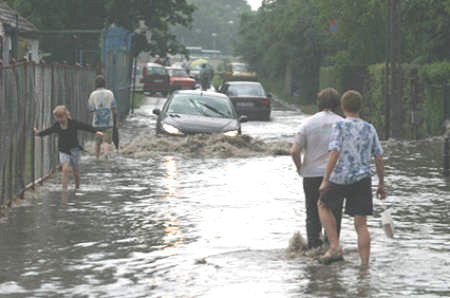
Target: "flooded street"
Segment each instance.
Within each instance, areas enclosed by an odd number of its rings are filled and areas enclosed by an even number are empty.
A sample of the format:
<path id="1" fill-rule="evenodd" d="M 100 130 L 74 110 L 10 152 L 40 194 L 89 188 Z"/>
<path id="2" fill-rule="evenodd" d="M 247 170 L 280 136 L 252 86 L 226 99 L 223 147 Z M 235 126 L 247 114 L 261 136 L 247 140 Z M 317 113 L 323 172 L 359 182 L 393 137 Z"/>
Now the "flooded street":
<path id="1" fill-rule="evenodd" d="M 353 224 L 347 216 L 344 220 L 342 233 L 347 260 L 330 266 L 320 265 L 310 257 L 289 258 L 285 251 L 294 232 L 305 234 L 305 211 L 301 180 L 296 174 L 290 156 L 275 154 L 274 147 L 283 146 L 286 151 L 299 123 L 307 117 L 298 112 L 280 109 L 273 112 L 272 122 L 250 122 L 243 125 L 243 133 L 262 141 L 264 148 L 252 155 L 251 146 L 242 157 L 234 146 L 223 158 L 220 154 L 193 156 L 153 148 L 147 155 L 125 154 L 114 156 L 112 160 L 96 162 L 92 154 L 82 157 L 82 189 L 66 196 L 61 194 L 59 180 L 54 179 L 46 183 L 29 203 L 10 210 L 7 217 L 0 219 L 0 297 L 450 297 L 450 183 L 441 177 L 441 140 L 387 144 L 386 181 L 391 195 L 384 205 L 375 200 L 375 215 L 368 220 L 372 236 L 372 252 L 371 267 L 368 272 L 360 272 Z M 123 144 L 154 138 L 155 119 L 152 109 L 163 104 L 164 99 L 151 98 L 124 125 L 121 136 Z M 386 238 L 381 227 L 380 214 L 387 206 L 391 206 L 395 225 L 395 239 Z"/>

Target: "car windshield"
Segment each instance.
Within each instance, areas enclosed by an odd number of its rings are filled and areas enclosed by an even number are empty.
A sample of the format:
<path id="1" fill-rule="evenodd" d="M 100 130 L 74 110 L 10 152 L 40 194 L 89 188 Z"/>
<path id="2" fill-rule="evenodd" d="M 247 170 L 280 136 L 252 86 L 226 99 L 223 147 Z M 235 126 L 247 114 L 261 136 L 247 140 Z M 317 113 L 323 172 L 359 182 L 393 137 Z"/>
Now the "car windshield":
<path id="1" fill-rule="evenodd" d="M 208 117 L 229 118 L 234 118 L 233 110 L 231 104 L 227 99 L 219 97 L 211 96 L 189 95 L 184 95 L 180 94 L 174 96 L 171 101 L 168 108 L 167 113 L 170 114 L 182 114 L 204 116 Z"/>
<path id="2" fill-rule="evenodd" d="M 166 68 L 154 66 L 149 66 L 148 65 L 147 70 L 148 75 L 166 75 L 167 73 L 165 69 Z"/>
<path id="3" fill-rule="evenodd" d="M 233 71 L 236 72 L 248 72 L 248 68 L 246 64 L 233 64 L 232 67 L 233 67 Z"/>
<path id="4" fill-rule="evenodd" d="M 170 69 L 169 71 L 169 75 L 175 77 L 188 77 L 188 75 L 186 71 L 182 69 Z"/>
<path id="5" fill-rule="evenodd" d="M 227 91 L 227 95 L 235 97 L 240 96 L 248 96 L 261 97 L 265 97 L 265 93 L 261 85 L 257 84 L 233 84 L 228 87 Z"/>

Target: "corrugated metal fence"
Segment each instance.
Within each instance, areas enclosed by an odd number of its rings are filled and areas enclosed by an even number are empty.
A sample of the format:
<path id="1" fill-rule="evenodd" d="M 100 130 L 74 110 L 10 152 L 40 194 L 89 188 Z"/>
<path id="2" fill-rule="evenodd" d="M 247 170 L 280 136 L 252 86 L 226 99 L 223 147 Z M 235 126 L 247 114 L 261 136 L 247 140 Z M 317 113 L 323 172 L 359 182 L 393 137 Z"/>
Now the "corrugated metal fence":
<path id="1" fill-rule="evenodd" d="M 117 102 L 118 109 L 118 113 L 121 119 L 124 119 L 130 110 L 130 96 L 131 78 L 132 64 L 133 60 L 131 55 L 132 41 L 134 33 L 130 32 L 123 28 L 112 25 L 104 30 L 102 40 L 103 40 L 102 55 L 104 67 L 104 71 L 107 87 L 113 91 Z"/>
<path id="2" fill-rule="evenodd" d="M 35 138 L 33 134 L 33 126 L 40 129 L 48 127 L 53 123 L 52 108 L 62 103 L 68 107 L 74 118 L 84 121 L 88 121 L 87 100 L 90 92 L 94 90 L 95 70 L 65 65 L 40 65 L 29 63 L 12 65 L 7 67 L 0 67 L 0 206 L 9 205 L 14 197 L 21 196 L 28 187 L 32 187 L 35 183 L 53 172 L 57 164 L 57 150 L 54 136 L 47 138 Z"/>

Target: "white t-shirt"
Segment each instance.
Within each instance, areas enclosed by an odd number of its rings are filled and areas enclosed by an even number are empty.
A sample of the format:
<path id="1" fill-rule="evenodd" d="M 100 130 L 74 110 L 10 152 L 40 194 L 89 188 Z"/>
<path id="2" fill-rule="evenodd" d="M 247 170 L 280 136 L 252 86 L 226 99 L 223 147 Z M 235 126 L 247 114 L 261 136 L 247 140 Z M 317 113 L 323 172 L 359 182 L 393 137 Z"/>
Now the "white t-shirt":
<path id="1" fill-rule="evenodd" d="M 92 126 L 96 127 L 105 128 L 109 128 L 113 127 L 113 118 L 112 109 L 116 108 L 116 104 L 114 96 L 112 91 L 102 88 L 100 88 L 91 93 L 88 102 L 89 106 L 89 110 L 94 113 L 93 119 Z"/>
<path id="2" fill-rule="evenodd" d="M 315 114 L 304 121 L 300 126 L 298 132 L 295 137 L 294 142 L 300 146 L 304 154 L 301 173 L 305 177 L 322 177 L 324 174 L 329 155 L 328 147 L 332 137 L 333 125 L 337 122 L 343 120 L 343 118 L 333 112 L 323 111 Z"/>

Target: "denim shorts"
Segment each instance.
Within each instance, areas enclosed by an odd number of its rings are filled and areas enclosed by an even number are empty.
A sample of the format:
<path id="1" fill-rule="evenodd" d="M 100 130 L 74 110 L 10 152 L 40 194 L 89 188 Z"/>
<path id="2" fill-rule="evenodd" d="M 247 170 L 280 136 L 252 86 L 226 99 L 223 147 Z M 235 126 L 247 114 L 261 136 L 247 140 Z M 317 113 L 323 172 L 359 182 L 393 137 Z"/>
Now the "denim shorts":
<path id="1" fill-rule="evenodd" d="M 66 164 L 64 163 L 69 163 L 69 164 L 74 170 L 78 170 L 79 168 L 79 166 L 81 151 L 79 148 L 73 148 L 75 149 L 71 149 L 71 154 L 68 154 L 63 152 L 59 152 L 59 160 L 61 165 Z"/>

